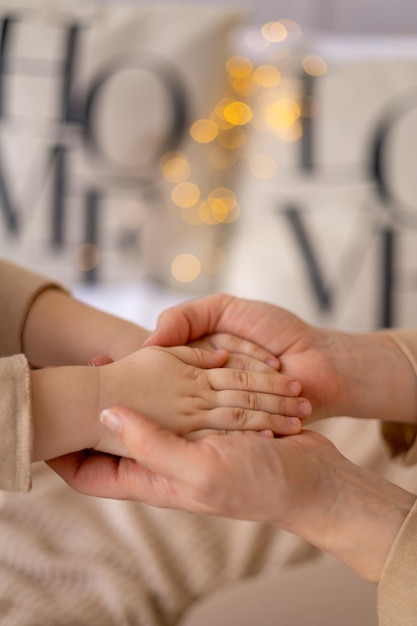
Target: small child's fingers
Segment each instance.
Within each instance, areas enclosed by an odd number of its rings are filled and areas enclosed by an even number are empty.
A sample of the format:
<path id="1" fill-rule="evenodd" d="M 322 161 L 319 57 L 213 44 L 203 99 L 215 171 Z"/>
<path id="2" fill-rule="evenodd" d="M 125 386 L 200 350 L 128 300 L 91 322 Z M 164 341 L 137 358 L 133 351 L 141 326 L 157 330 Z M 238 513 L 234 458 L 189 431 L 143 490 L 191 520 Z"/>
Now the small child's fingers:
<path id="1" fill-rule="evenodd" d="M 232 334 L 226 333 L 216 333 L 207 336 L 190 344 L 199 347 L 206 347 L 208 342 L 214 349 L 223 349 L 229 352 L 237 353 L 248 356 L 262 363 L 267 364 L 275 370 L 279 369 L 280 365 L 279 360 L 274 354 L 261 346 L 253 342 Z"/>
<path id="2" fill-rule="evenodd" d="M 290 396 L 296 396 L 300 394 L 301 390 L 301 383 L 297 380 L 291 377 L 275 372 L 271 373 L 241 370 L 225 368 L 207 370 L 206 375 L 212 388 L 217 391 L 226 390 L 239 390 Z"/>
<path id="3" fill-rule="evenodd" d="M 301 419 L 305 419 L 310 416 L 312 408 L 310 403 L 307 399 L 300 397 L 290 397 L 271 394 L 241 391 L 226 391 L 216 392 L 216 407 L 220 409 L 223 407 L 234 407 L 240 409 L 248 409 L 252 411 L 257 411 L 266 412 L 270 414 L 279 415 L 287 417 L 296 417 Z"/>
<path id="4" fill-rule="evenodd" d="M 211 430 L 223 433 L 227 431 L 262 431 L 269 430 L 278 435 L 291 435 L 298 434 L 302 428 L 302 420 L 294 416 L 290 417 L 279 414 L 273 414 L 264 411 L 238 407 L 219 407 L 204 413 L 202 417 L 201 429 L 207 430 Z M 198 423 L 196 421 L 196 429 L 200 432 Z M 210 423 L 210 429 L 205 428 Z M 187 438 L 191 437 L 188 433 Z"/>

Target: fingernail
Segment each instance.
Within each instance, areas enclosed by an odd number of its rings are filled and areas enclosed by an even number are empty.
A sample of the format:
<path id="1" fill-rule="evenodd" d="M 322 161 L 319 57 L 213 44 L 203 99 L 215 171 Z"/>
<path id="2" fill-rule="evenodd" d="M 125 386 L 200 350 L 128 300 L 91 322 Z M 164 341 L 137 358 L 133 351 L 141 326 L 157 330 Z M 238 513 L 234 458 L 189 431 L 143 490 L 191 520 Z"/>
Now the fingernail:
<path id="1" fill-rule="evenodd" d="M 274 435 L 273 431 L 269 429 L 264 429 L 266 430 L 258 431 L 257 435 L 268 438 L 274 438 Z"/>
<path id="2" fill-rule="evenodd" d="M 280 363 L 279 362 L 277 359 L 271 357 L 266 359 L 266 364 L 276 369 L 279 368 Z"/>
<path id="3" fill-rule="evenodd" d="M 311 406 L 309 402 L 304 400 L 305 401 L 300 402 L 299 406 L 299 410 L 301 415 L 306 417 L 310 415 L 311 413 Z"/>
<path id="4" fill-rule="evenodd" d="M 293 417 L 290 417 L 286 418 L 286 420 L 290 425 L 299 427 L 300 429 L 301 427 L 301 421 L 299 418 Z"/>
<path id="5" fill-rule="evenodd" d="M 299 381 L 293 381 L 289 383 L 289 388 L 290 392 L 294 395 L 298 395 L 301 391 L 301 385 Z"/>
<path id="6" fill-rule="evenodd" d="M 104 427 L 108 429 L 111 432 L 116 435 L 120 434 L 122 427 L 122 421 L 118 415 L 109 409 L 104 409 L 101 413 L 99 418 Z"/>

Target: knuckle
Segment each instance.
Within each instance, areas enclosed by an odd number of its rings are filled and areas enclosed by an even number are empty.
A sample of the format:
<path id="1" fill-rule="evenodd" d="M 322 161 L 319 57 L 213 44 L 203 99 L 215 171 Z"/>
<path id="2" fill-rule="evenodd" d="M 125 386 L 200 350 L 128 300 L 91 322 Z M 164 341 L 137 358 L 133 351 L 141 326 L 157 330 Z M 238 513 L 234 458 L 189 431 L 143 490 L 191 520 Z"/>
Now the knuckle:
<path id="1" fill-rule="evenodd" d="M 277 404 L 278 412 L 280 415 L 286 415 L 287 413 L 287 401 L 285 397 L 283 396 L 277 396 L 277 400 L 278 400 Z"/>
<path id="2" fill-rule="evenodd" d="M 195 383 L 198 383 L 198 387 L 205 388 L 208 384 L 207 377 L 204 369 L 194 366 L 189 366 L 187 370 L 187 375 L 190 380 Z"/>
<path id="3" fill-rule="evenodd" d="M 261 406 L 260 398 L 258 394 L 253 392 L 247 392 L 247 405 L 252 411 L 256 411 L 260 410 Z"/>
<path id="4" fill-rule="evenodd" d="M 246 426 L 248 421 L 249 415 L 246 409 L 238 407 L 236 407 L 233 411 L 233 421 L 235 422 L 236 426 L 238 429 L 243 428 Z"/>
<path id="5" fill-rule="evenodd" d="M 235 374 L 236 380 L 236 382 L 239 388 L 244 389 L 249 389 L 250 385 L 250 377 L 248 372 L 244 370 L 237 370 Z"/>

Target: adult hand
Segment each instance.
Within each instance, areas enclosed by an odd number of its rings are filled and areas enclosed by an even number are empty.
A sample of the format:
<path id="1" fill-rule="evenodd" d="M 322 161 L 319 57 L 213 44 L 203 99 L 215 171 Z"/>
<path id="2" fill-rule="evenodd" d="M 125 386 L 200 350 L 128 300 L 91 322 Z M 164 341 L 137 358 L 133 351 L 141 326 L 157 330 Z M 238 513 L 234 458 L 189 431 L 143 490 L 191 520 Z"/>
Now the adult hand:
<path id="1" fill-rule="evenodd" d="M 91 451 L 67 455 L 48 462 L 71 486 L 82 493 L 103 497 L 138 500 L 149 505 L 187 510 L 191 512 L 223 516 L 238 519 L 261 520 L 286 526 L 305 507 L 300 505 L 304 499 L 306 508 L 317 487 L 317 475 L 325 475 L 329 457 L 336 450 L 332 443 L 319 434 L 305 430 L 300 435 L 275 439 L 271 432 L 236 431 L 221 435 L 212 435 L 196 440 L 188 440 L 162 427 L 155 421 L 135 411 L 122 407 L 114 407 L 103 412 L 101 418 L 103 424 L 128 451 L 131 458 L 118 457 Z"/>
<path id="2" fill-rule="evenodd" d="M 102 454 L 86 455 L 81 453 L 53 460 L 49 464 L 74 488 L 84 493 L 113 498 L 139 500 L 149 505 L 187 510 L 191 512 L 223 516 L 236 519 L 257 520 L 269 522 L 296 534 L 334 555 L 368 580 L 378 581 L 395 537 L 415 500 L 415 496 L 371 473 L 354 465 L 340 454 L 333 444 L 321 435 L 306 430 L 298 435 L 276 439 L 250 432 L 242 433 L 234 432 L 226 436 L 213 435 L 196 441 L 189 441 L 161 428 L 156 422 L 128 409 L 115 407 L 101 415 L 103 423 L 129 451 L 132 458 L 119 458 Z"/>
<path id="3" fill-rule="evenodd" d="M 404 354 L 386 333 L 349 333 L 317 328 L 304 322 L 297 316 L 286 310 L 268 303 L 246 300 L 222 294 L 215 294 L 196 300 L 187 302 L 163 312 L 159 318 L 156 331 L 145 341 L 146 345 L 159 345 L 166 346 L 183 344 L 212 333 L 232 333 L 256 343 L 273 353 L 280 360 L 281 372 L 300 381 L 302 385 L 302 394 L 312 402 L 314 419 L 340 415 L 408 422 L 413 421 L 417 412 L 417 397 L 414 372 Z"/>

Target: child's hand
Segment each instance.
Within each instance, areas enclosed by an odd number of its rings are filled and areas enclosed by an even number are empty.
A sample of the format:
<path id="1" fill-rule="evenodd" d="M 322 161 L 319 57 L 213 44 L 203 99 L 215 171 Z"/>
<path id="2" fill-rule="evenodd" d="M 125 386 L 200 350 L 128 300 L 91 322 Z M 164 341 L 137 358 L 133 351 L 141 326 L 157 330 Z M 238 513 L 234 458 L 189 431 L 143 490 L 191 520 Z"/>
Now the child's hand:
<path id="1" fill-rule="evenodd" d="M 229 356 L 225 351 L 209 351 L 187 347 L 166 348 L 150 347 L 140 350 L 118 361 L 98 369 L 100 380 L 100 390 L 97 414 L 103 409 L 111 405 L 120 404 L 133 408 L 156 420 L 162 425 L 180 435 L 189 436 L 194 432 L 208 429 L 220 431 L 237 430 L 271 430 L 276 434 L 284 435 L 295 434 L 301 430 L 301 420 L 309 415 L 311 408 L 308 400 L 298 397 L 302 387 L 296 380 L 273 371 L 267 372 L 248 371 L 222 368 Z M 103 428 L 103 438 L 94 446 L 98 449 L 107 450 L 109 445 Z"/>

